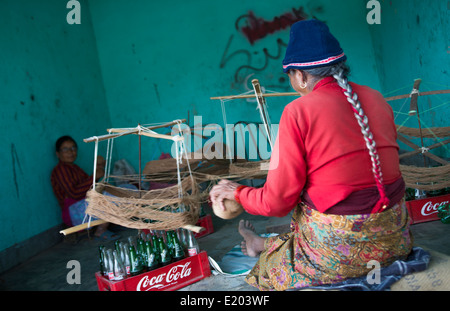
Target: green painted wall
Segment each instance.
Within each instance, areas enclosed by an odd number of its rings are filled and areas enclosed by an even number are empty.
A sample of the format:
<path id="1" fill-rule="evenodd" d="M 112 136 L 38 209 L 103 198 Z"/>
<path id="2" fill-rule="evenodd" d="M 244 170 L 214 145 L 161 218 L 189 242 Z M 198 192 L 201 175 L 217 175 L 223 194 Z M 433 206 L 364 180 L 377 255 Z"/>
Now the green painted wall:
<path id="1" fill-rule="evenodd" d="M 423 79 L 419 91 L 428 91 L 450 89 L 450 1 L 446 0 L 429 1 L 411 0 L 400 0 L 388 1 L 381 1 L 382 7 L 382 19 L 380 25 L 373 25 L 368 28 L 372 36 L 378 74 L 382 92 L 387 96 L 406 94 L 411 92 L 414 80 L 418 78 Z M 449 126 L 449 111 L 450 95 L 420 96 L 418 102 L 422 128 Z M 396 124 L 415 128 L 419 126 L 417 116 L 408 116 L 409 104 L 409 99 L 403 99 L 390 102 L 394 109 L 396 117 Z M 450 151 L 448 146 L 432 150 L 435 155 L 450 158 Z M 425 146 L 437 142 L 425 139 Z M 400 144 L 405 150 L 410 151 L 410 147 Z M 420 145 L 420 140 L 416 138 L 415 143 Z"/>
<path id="2" fill-rule="evenodd" d="M 303 0 L 230 0 L 225 2 L 201 0 L 186 1 L 102 0 L 81 0 L 81 25 L 67 25 L 67 1 L 48 0 L 44 1 L 0 1 L 0 86 L 1 128 L 6 135 L 1 141 L 1 164 L 0 251 L 61 223 L 59 209 L 50 187 L 49 174 L 57 160 L 54 154 L 54 142 L 60 135 L 69 134 L 78 140 L 80 149 L 78 164 L 91 173 L 94 145 L 82 143 L 83 138 L 104 134 L 109 127 L 133 127 L 139 124 L 159 123 L 189 117 L 189 125 L 194 126 L 194 116 L 201 116 L 203 124 L 216 123 L 223 126 L 221 103 L 209 99 L 213 96 L 241 94 L 251 89 L 250 79 L 257 78 L 267 91 L 290 91 L 288 79 L 282 72 L 281 63 L 289 37 L 289 29 L 280 29 L 272 22 L 252 33 L 260 38 L 251 43 L 241 29 L 252 25 L 252 15 L 269 23 L 286 14 L 316 17 L 326 21 L 346 52 L 352 71 L 351 80 L 374 87 L 388 96 L 410 92 L 412 81 L 419 77 L 430 83 L 429 88 L 448 88 L 449 41 L 448 0 L 422 1 L 380 0 L 382 7 L 381 25 L 367 25 L 367 1 Z M 243 121 L 260 122 L 255 102 L 251 99 L 225 103 L 228 123 Z M 136 135 L 115 140 L 115 159 L 127 158 L 137 170 L 138 148 Z M 161 152 L 170 152 L 171 143 L 143 138 L 143 163 L 158 157 Z M 293 98 L 273 98 L 268 101 L 272 123 L 278 123 L 283 107 Z M 448 105 L 444 106 L 428 123 L 437 126 L 447 126 Z M 402 104 L 393 103 L 395 110 Z"/>
<path id="3" fill-rule="evenodd" d="M 57 160 L 54 149 L 55 140 L 64 134 L 72 135 L 79 143 L 79 165 L 87 171 L 92 172 L 93 147 L 82 142 L 83 138 L 91 136 L 110 126 L 110 122 L 99 65 L 95 39 L 86 2 L 82 1 L 83 13 L 81 25 L 68 25 L 66 21 L 66 2 L 58 0 L 34 1 L 1 0 L 0 6 L 0 127 L 2 134 L 0 141 L 0 177 L 0 251 L 61 223 L 60 211 L 50 185 L 50 173 Z"/>
<path id="4" fill-rule="evenodd" d="M 290 91 L 288 77 L 282 72 L 281 63 L 289 37 L 289 29 L 274 29 L 259 27 L 260 34 L 267 34 L 252 44 L 240 29 L 251 24 L 250 11 L 257 18 L 270 22 L 286 14 L 302 14 L 309 19 L 313 16 L 326 21 L 341 43 L 349 58 L 349 63 L 353 70 L 353 80 L 379 88 L 375 57 L 372 49 L 370 32 L 367 26 L 365 3 L 359 0 L 345 1 L 344 7 L 340 1 L 322 0 L 294 0 L 267 1 L 231 0 L 224 2 L 199 0 L 159 2 L 147 1 L 114 1 L 98 0 L 89 2 L 95 32 L 107 99 L 111 114 L 111 121 L 115 127 L 123 127 L 160 122 L 189 117 L 189 125 L 193 126 L 193 115 L 201 116 L 204 124 L 216 123 L 223 126 L 221 106 L 219 101 L 209 99 L 213 96 L 241 94 L 252 88 L 250 79 L 257 78 L 263 87 L 272 91 Z M 241 121 L 260 121 L 254 100 L 241 100 L 226 103 L 227 123 Z M 119 154 L 137 166 L 137 147 L 127 148 L 133 139 L 127 138 L 115 143 Z M 277 124 L 283 108 L 292 98 L 272 98 L 268 104 L 272 122 Z M 142 149 L 150 161 L 162 151 L 169 152 L 171 143 L 150 141 Z"/>

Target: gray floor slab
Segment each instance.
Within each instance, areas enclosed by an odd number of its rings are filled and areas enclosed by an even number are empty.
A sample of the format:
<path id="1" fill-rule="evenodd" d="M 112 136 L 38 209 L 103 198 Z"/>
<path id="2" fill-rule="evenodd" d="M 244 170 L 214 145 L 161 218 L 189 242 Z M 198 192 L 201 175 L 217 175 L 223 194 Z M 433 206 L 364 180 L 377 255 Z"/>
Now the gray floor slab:
<path id="1" fill-rule="evenodd" d="M 89 239 L 84 235 L 76 244 L 65 242 L 60 243 L 0 275 L 0 290 L 27 291 L 97 291 L 98 289 L 94 274 L 98 269 L 98 246 L 103 243 Z M 266 233 L 266 227 L 289 224 L 289 216 L 282 218 L 269 218 L 244 214 L 237 218 L 226 221 L 213 216 L 214 233 L 198 239 L 201 249 L 205 250 L 212 258 L 218 261 L 236 245 L 240 243 L 241 238 L 237 230 L 239 219 L 247 219 L 252 221 L 258 233 Z M 439 221 L 412 225 L 412 229 L 416 244 L 450 256 L 450 225 L 443 224 Z M 227 277 L 220 275 L 213 275 L 180 290 L 185 291 L 251 291 L 256 290 L 245 283 L 244 277 Z M 71 284 L 67 283 L 67 276 L 71 269 L 66 266 L 70 260 L 76 260 L 80 263 L 81 271 L 81 284 Z M 136 234 L 136 230 L 123 228 L 119 232 L 124 240 L 128 235 Z M 105 244 L 108 248 L 113 245 Z"/>

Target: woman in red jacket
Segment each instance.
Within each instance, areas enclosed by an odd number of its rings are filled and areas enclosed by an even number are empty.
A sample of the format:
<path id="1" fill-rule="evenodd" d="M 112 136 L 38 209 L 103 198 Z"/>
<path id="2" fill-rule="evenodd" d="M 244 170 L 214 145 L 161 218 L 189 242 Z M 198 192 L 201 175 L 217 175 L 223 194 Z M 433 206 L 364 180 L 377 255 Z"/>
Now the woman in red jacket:
<path id="1" fill-rule="evenodd" d="M 383 268 L 398 259 L 405 259 L 412 249 L 412 239 L 409 229 L 409 218 L 403 199 L 405 187 L 399 167 L 397 136 L 392 109 L 380 93 L 368 87 L 349 82 L 347 78 L 349 70 L 345 62 L 346 57 L 338 42 L 324 23 L 314 19 L 295 23 L 291 28 L 290 39 L 283 62 L 283 71 L 288 74 L 291 85 L 301 96 L 286 106 L 281 117 L 276 144 L 273 151 L 266 183 L 262 188 L 245 187 L 231 181 L 223 180 L 210 191 L 211 201 L 224 209 L 223 199 L 237 200 L 249 214 L 282 217 L 293 211 L 290 232 L 279 236 L 265 239 L 255 233 L 250 223 L 241 221 L 239 231 L 244 238 L 243 251 L 250 256 L 260 256 L 258 262 L 246 279 L 248 283 L 262 290 L 281 290 L 336 283 L 348 278 L 363 276 L 369 272 L 368 261 L 377 260 Z"/>

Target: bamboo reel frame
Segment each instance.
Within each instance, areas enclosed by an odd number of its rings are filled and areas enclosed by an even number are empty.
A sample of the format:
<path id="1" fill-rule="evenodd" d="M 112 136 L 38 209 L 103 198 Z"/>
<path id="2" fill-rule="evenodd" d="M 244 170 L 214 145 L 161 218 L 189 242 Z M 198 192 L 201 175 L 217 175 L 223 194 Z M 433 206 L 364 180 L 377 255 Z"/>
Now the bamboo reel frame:
<path id="1" fill-rule="evenodd" d="M 432 168 L 400 165 L 400 169 L 404 175 L 407 187 L 415 188 L 425 190 L 436 190 L 450 186 L 449 176 L 450 168 L 450 164 L 445 160 L 429 152 L 430 150 L 450 143 L 450 139 L 444 140 L 429 146 L 424 146 L 423 137 L 450 137 L 450 127 L 422 129 L 418 105 L 418 97 L 425 96 L 443 94 L 450 94 L 450 90 L 439 90 L 424 92 L 419 92 L 419 88 L 421 83 L 421 79 L 415 79 L 411 93 L 407 94 L 389 97 L 384 98 L 387 101 L 391 101 L 401 99 L 411 98 L 409 113 L 410 116 L 417 115 L 419 125 L 418 129 L 402 127 L 397 126 L 398 140 L 415 150 L 398 156 L 401 158 L 421 153 L 426 157 L 431 158 L 444 166 Z M 259 107 L 264 107 L 266 97 L 277 97 L 300 96 L 297 92 L 274 93 L 262 93 L 258 80 L 254 79 L 252 82 L 255 94 L 234 95 L 210 97 L 211 100 L 224 100 L 245 99 L 256 98 L 258 102 Z M 404 136 L 405 135 L 420 137 L 421 141 L 421 146 L 416 145 Z M 429 175 L 426 179 L 426 185 L 420 184 L 420 180 L 412 181 L 420 178 L 423 180 L 423 175 Z M 429 179 L 438 178 L 440 183 L 434 183 Z M 263 122 L 267 125 L 263 115 L 262 116 Z M 269 131 L 266 129 L 268 136 L 270 135 Z"/>
<path id="2" fill-rule="evenodd" d="M 153 129 L 165 127 L 173 125 L 180 124 L 187 120 L 178 120 L 161 125 L 147 128 L 145 129 L 151 132 L 144 131 L 140 124 L 137 128 L 131 129 L 108 129 L 109 135 L 97 136 L 89 138 L 83 140 L 87 143 L 103 141 L 126 135 L 134 134 L 139 135 L 139 166 L 141 165 L 141 160 L 140 139 L 141 135 L 156 138 L 169 139 L 177 142 L 185 140 L 182 136 L 172 136 L 160 134 L 153 132 Z M 61 234 L 67 235 L 73 233 L 109 222 L 118 223 L 116 224 L 122 225 L 124 224 L 119 223 L 125 219 L 112 216 L 106 212 L 94 211 L 92 199 L 101 195 L 97 190 L 95 180 L 94 181 L 93 188 L 88 193 L 87 200 L 91 201 L 86 210 L 87 214 L 95 212 L 100 219 L 103 215 L 108 221 L 101 219 L 93 221 L 89 221 L 80 225 L 65 229 L 60 231 Z M 176 200 L 171 203 L 188 204 L 191 206 L 192 210 L 191 212 L 196 213 L 197 217 L 187 217 L 188 210 L 181 213 L 170 213 L 167 218 L 178 219 L 180 224 L 180 218 L 188 218 L 189 223 L 183 222 L 179 227 L 198 233 L 206 229 L 194 225 L 198 219 L 198 207 L 196 209 L 194 200 L 198 199 L 198 192 L 196 188 L 196 184 L 192 175 L 190 177 L 191 184 L 190 187 L 194 199 L 185 199 Z M 120 201 L 123 203 L 129 200 L 135 199 L 135 194 L 131 194 L 130 196 L 115 197 L 111 202 L 115 201 L 116 203 Z M 156 229 L 157 225 L 145 224 L 147 225 L 135 225 L 131 228 L 142 229 L 151 228 Z M 181 185 L 175 185 L 175 195 L 178 190 L 178 194 L 181 195 L 180 189 L 186 189 L 181 181 Z M 139 184 L 138 194 L 139 196 L 138 200 L 143 200 L 141 185 Z M 160 193 L 168 192 L 169 194 L 173 194 L 173 189 L 166 190 L 161 189 Z M 108 187 L 105 185 L 98 184 L 100 189 Z M 174 228 L 173 221 L 171 227 L 164 227 L 166 230 Z M 94 159 L 94 172 L 96 168 L 96 159 Z M 139 167 L 139 179 L 140 181 L 141 168 Z M 135 217 L 140 218 L 135 215 L 130 215 L 131 218 Z M 114 188 L 110 188 L 109 191 L 114 192 Z M 148 206 L 149 201 L 143 203 Z M 117 213 L 119 210 L 112 208 Z M 162 204 L 160 200 L 158 204 Z M 169 198 L 165 197 L 166 201 Z M 198 200 L 197 204 L 200 204 Z"/>

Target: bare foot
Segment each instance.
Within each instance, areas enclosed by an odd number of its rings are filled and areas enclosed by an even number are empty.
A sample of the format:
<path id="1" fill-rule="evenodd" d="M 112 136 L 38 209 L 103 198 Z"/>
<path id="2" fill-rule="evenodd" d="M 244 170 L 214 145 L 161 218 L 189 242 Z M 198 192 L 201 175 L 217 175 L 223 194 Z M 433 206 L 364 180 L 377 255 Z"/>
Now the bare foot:
<path id="1" fill-rule="evenodd" d="M 244 239 L 241 244 L 241 248 L 243 253 L 248 256 L 252 257 L 256 257 L 264 250 L 264 246 L 265 238 L 261 237 L 257 235 L 253 226 L 249 221 L 245 220 L 240 220 L 238 228 L 239 232 Z"/>

